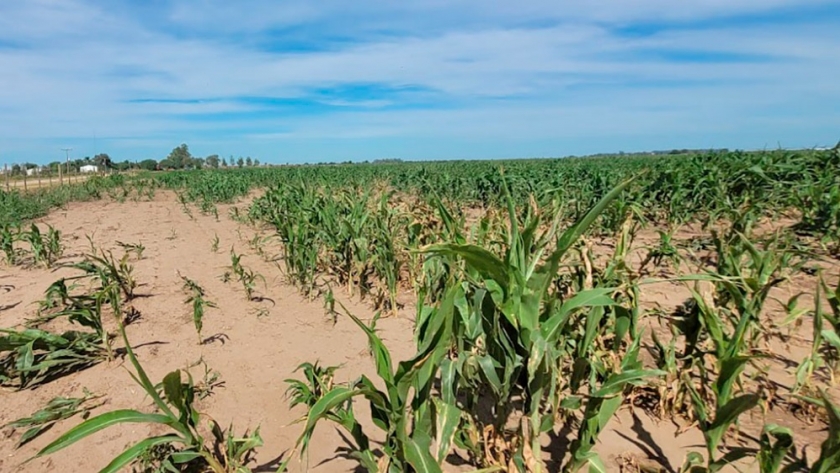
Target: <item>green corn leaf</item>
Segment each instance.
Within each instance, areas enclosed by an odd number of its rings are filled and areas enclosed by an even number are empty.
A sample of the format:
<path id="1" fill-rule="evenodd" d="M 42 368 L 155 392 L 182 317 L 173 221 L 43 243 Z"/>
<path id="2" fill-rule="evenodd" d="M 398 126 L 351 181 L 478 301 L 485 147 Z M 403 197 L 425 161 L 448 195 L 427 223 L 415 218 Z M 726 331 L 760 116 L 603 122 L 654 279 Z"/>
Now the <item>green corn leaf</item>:
<path id="1" fill-rule="evenodd" d="M 414 469 L 418 473 L 442 473 L 440 465 L 434 458 L 429 451 L 431 442 L 428 436 L 424 432 L 416 431 L 413 437 L 407 439 L 404 443 L 404 452 L 406 460 Z"/>
<path id="2" fill-rule="evenodd" d="M 633 179 L 628 179 L 614 188 L 606 195 L 593 207 L 589 210 L 585 216 L 564 232 L 558 240 L 557 248 L 550 259 L 559 259 L 589 228 L 612 201 L 632 183 Z"/>
<path id="3" fill-rule="evenodd" d="M 102 469 L 99 473 L 116 473 L 136 460 L 142 454 L 154 446 L 163 444 L 181 442 L 181 438 L 175 435 L 168 435 L 164 436 L 154 437 L 144 439 L 126 450 L 112 460 L 107 466 Z"/>
<path id="4" fill-rule="evenodd" d="M 614 305 L 615 301 L 608 296 L 616 290 L 612 288 L 596 288 L 588 290 L 582 291 L 576 294 L 571 298 L 565 301 L 555 313 L 543 324 L 542 329 L 543 335 L 546 340 L 553 340 L 554 337 L 573 311 L 582 307 L 609 306 Z"/>
<path id="5" fill-rule="evenodd" d="M 745 366 L 753 357 L 747 356 L 735 356 L 737 357 L 727 358 L 722 361 L 719 375 L 715 383 L 715 389 L 720 403 L 724 404 L 729 401 L 732 387 L 737 381 L 740 374 L 743 370 Z"/>
<path id="6" fill-rule="evenodd" d="M 441 363 L 440 369 L 441 399 L 445 403 L 454 405 L 456 401 L 455 394 L 457 388 L 455 379 L 456 373 L 456 363 L 446 357 Z"/>
<path id="7" fill-rule="evenodd" d="M 666 376 L 666 372 L 659 370 L 645 370 L 637 369 L 621 373 L 612 375 L 594 392 L 589 396 L 594 397 L 609 397 L 617 395 L 621 393 L 627 384 L 633 384 L 645 378 Z"/>
<path id="8" fill-rule="evenodd" d="M 386 383 L 393 384 L 394 382 L 393 368 L 391 360 L 390 353 L 374 330 L 348 311 L 341 305 L 347 315 L 367 334 L 370 347 L 374 357 L 377 373 Z"/>
<path id="9" fill-rule="evenodd" d="M 301 456 L 307 448 L 309 440 L 317 422 L 328 414 L 334 409 L 339 406 L 352 397 L 361 394 L 358 390 L 348 388 L 341 386 L 337 386 L 327 393 L 314 404 L 310 409 L 307 415 L 307 421 L 304 430 L 298 442 L 303 444 Z"/>
<path id="10" fill-rule="evenodd" d="M 478 357 L 478 362 L 487 382 L 489 382 L 494 391 L 498 394 L 502 393 L 503 386 L 501 381 L 496 372 L 494 361 L 489 355 Z"/>
<path id="11" fill-rule="evenodd" d="M 589 466 L 589 473 L 609 473 L 606 467 L 597 453 L 592 452 L 590 457 L 587 459 Z"/>
<path id="12" fill-rule="evenodd" d="M 454 405 L 443 401 L 437 398 L 433 398 L 437 413 L 435 429 L 437 443 L 436 456 L 438 463 L 442 464 L 449 453 L 452 442 L 456 431 L 459 425 L 462 411 Z"/>
<path id="13" fill-rule="evenodd" d="M 831 329 L 825 329 L 821 331 L 822 338 L 836 349 L 840 350 L 840 337 L 835 330 Z"/>
<path id="14" fill-rule="evenodd" d="M 737 419 L 741 414 L 751 409 L 757 405 L 760 399 L 757 394 L 745 394 L 732 399 L 716 411 L 715 418 L 706 431 L 706 434 L 709 439 L 709 444 L 712 450 L 716 450 L 723 436 L 728 429 Z"/>
<path id="15" fill-rule="evenodd" d="M 761 473 L 778 473 L 785 457 L 793 446 L 793 442 L 792 431 L 788 428 L 773 424 L 769 424 L 764 426 L 759 442 L 760 448 L 757 457 L 759 468 Z"/>
<path id="16" fill-rule="evenodd" d="M 178 464 L 184 464 L 192 461 L 203 456 L 199 453 L 194 451 L 188 450 L 183 451 L 175 452 L 171 454 L 171 458 L 173 463 Z"/>
<path id="17" fill-rule="evenodd" d="M 505 269 L 507 265 L 495 255 L 484 248 L 474 245 L 440 244 L 426 246 L 421 252 L 453 257 L 454 256 L 462 258 L 467 264 L 467 265 L 475 270 L 485 278 L 495 281 L 507 293 L 509 289 L 509 276 Z"/>
<path id="18" fill-rule="evenodd" d="M 178 409 L 182 414 L 185 410 L 185 407 L 183 397 L 183 393 L 180 370 L 176 370 L 169 373 L 164 377 L 163 384 L 164 393 L 167 401 Z"/>
<path id="19" fill-rule="evenodd" d="M 36 457 L 50 454 L 60 450 L 92 434 L 111 426 L 123 423 L 154 423 L 166 425 L 171 425 L 172 420 L 168 416 L 156 414 L 148 414 L 133 410 L 116 410 L 89 419 L 71 429 L 37 453 Z"/>

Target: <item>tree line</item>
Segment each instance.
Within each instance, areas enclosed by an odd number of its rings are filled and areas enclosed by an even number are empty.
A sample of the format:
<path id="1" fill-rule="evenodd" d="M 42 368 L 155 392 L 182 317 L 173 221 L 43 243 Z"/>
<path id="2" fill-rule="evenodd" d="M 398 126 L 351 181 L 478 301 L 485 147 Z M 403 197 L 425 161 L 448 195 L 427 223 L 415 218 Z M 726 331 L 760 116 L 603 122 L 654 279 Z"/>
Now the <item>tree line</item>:
<path id="1" fill-rule="evenodd" d="M 173 149 L 171 153 L 164 159 L 159 162 L 150 159 L 139 162 L 140 167 L 144 169 L 195 169 L 207 167 L 209 168 L 230 167 L 243 167 L 260 166 L 260 160 L 249 157 L 237 157 L 221 158 L 215 153 L 204 158 L 192 156 L 186 144 L 183 144 Z"/>
<path id="2" fill-rule="evenodd" d="M 216 153 L 205 157 L 196 157 L 191 154 L 187 144 L 182 144 L 173 149 L 167 157 L 159 161 L 154 159 L 146 159 L 138 161 L 115 161 L 106 153 L 97 154 L 93 158 L 88 157 L 73 159 L 66 162 L 54 161 L 44 166 L 29 162 L 9 166 L 8 171 L 12 176 L 23 175 L 28 170 L 37 168 L 39 173 L 50 174 L 58 174 L 60 165 L 63 173 L 79 173 L 82 167 L 88 165 L 96 165 L 100 171 L 109 170 L 121 172 L 133 169 L 154 170 L 189 169 L 232 167 L 243 167 L 260 166 L 260 160 L 249 157 L 238 157 L 220 158 Z M 0 167 L 0 171 L 7 170 Z"/>

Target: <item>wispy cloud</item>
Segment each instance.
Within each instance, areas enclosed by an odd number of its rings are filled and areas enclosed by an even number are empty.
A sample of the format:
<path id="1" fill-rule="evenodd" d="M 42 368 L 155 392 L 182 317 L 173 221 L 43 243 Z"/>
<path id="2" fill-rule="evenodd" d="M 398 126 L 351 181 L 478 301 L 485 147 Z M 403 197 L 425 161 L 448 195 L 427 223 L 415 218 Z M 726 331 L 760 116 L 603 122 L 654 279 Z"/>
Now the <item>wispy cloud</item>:
<path id="1" fill-rule="evenodd" d="M 722 146 L 743 148 L 828 145 L 840 138 L 840 85 L 835 79 L 840 71 L 840 7 L 833 1 L 800 0 L 672 2 L 666 0 L 570 2 L 539 0 L 525 3 L 468 1 L 346 2 L 178 0 L 148 2 L 87 0 L 35 0 L 0 4 L 0 162 L 53 160 L 63 144 L 83 155 L 105 150 L 118 159 L 159 158 L 183 141 L 195 152 L 260 156 L 261 160 L 294 161 L 390 157 L 431 158 L 542 156 L 653 148 Z"/>

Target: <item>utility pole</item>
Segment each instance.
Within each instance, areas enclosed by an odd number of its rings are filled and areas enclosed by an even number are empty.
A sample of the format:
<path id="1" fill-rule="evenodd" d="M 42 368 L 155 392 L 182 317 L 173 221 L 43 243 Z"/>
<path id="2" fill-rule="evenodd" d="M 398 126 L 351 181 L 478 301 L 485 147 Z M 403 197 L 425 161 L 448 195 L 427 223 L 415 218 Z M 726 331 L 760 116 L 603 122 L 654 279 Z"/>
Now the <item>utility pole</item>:
<path id="1" fill-rule="evenodd" d="M 69 153 L 74 148 L 62 148 L 63 151 L 65 151 L 66 157 L 66 161 L 67 165 L 66 172 L 68 176 L 68 184 L 69 182 L 70 177 L 69 158 Z M 59 175 L 60 183 L 64 184 L 63 183 L 61 175 L 61 166 L 59 163 Z"/>

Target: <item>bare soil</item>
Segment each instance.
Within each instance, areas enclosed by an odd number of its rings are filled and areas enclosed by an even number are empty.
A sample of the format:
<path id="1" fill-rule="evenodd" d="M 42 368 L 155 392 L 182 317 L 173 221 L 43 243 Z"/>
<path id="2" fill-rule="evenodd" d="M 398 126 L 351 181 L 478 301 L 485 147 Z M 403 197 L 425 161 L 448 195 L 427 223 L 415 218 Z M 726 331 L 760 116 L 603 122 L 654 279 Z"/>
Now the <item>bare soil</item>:
<path id="1" fill-rule="evenodd" d="M 98 246 L 122 254 L 116 241 L 145 244 L 144 258 L 134 263 L 139 295 L 134 304 L 141 317 L 127 328 L 138 358 L 153 380 L 160 380 L 170 370 L 184 368 L 201 359 L 220 374 L 224 384 L 197 406 L 224 426 L 232 424 L 238 433 L 259 426 L 265 445 L 258 450 L 254 471 L 271 471 L 291 451 L 302 427 L 292 423 L 304 413 L 301 409 L 289 410 L 284 379 L 295 377 L 294 369 L 304 361 L 343 366 L 338 373 L 339 382 L 374 372 L 365 336 L 347 317 L 339 316 L 336 321 L 326 315 L 322 300 L 308 300 L 286 282 L 276 261 L 267 261 L 277 249 L 276 242 L 267 244 L 268 259 L 248 246 L 256 230 L 228 218 L 228 206 L 219 207 L 219 220 L 193 210 L 193 218 L 184 213 L 172 193 L 159 192 L 154 201 L 75 203 L 40 220 L 61 230 L 67 246 L 64 262 L 77 260 L 91 248 L 86 235 Z M 633 462 L 667 471 L 678 471 L 688 450 L 704 451 L 701 432 L 676 421 L 652 418 L 641 409 L 624 408 L 602 435 L 598 449 L 609 469 L 616 472 Z M 146 435 L 159 433 L 142 424 L 112 427 L 50 457 L 23 463 L 26 459 L 80 421 L 78 417 L 63 421 L 19 450 L 14 447 L 20 433 L 7 428 L 0 431 L 0 472 L 98 471 L 127 446 Z M 104 396 L 105 403 L 92 414 L 120 408 L 152 411 L 151 402 L 126 371 L 127 360 L 115 360 L 58 379 L 31 391 L 0 390 L 0 425 L 32 413 L 57 396 L 80 396 L 84 388 Z M 0 270 L 0 284 L 12 288 L 7 292 L 0 291 L 0 327 L 17 327 L 36 315 L 37 304 L 50 284 L 70 271 L 2 266 Z M 333 427 L 325 423 L 315 431 L 308 461 L 291 463 L 291 471 L 338 472 L 353 471 L 356 463 L 341 456 L 342 439 Z M 395 360 L 405 359 L 414 353 L 412 307 L 406 306 L 397 317 L 383 318 L 377 325 Z M 766 412 L 766 419 L 793 428 L 798 448 L 806 448 L 812 460 L 825 434 L 822 423 L 804 423 L 782 406 Z M 782 391 L 791 385 L 796 367 L 808 351 L 809 337 L 793 338 L 788 345 L 774 344 L 780 361 L 774 361 L 770 372 Z M 198 282 L 207 292 L 207 298 L 219 305 L 205 314 L 203 335 L 209 341 L 199 345 L 179 273 Z M 643 307 L 670 311 L 690 297 L 684 284 L 661 282 L 643 287 Z M 224 283 L 221 276 L 230 267 L 229 249 L 244 254 L 242 263 L 266 278 L 257 288 L 258 301 L 248 301 L 241 286 L 234 282 Z M 544 456 L 551 471 L 557 471 L 564 455 L 567 431 L 560 424 L 546 442 Z M 816 279 L 803 276 L 773 294 L 783 302 L 798 291 L 813 293 Z M 373 312 L 366 302 L 337 293 L 337 298 L 362 319 L 371 319 Z M 752 416 L 744 416 L 742 438 L 756 437 L 764 419 L 757 410 Z M 217 234 L 220 242 L 218 252 L 211 251 L 211 242 Z M 201 379 L 201 367 L 191 369 L 194 376 Z M 757 471 L 755 464 L 747 463 L 745 471 Z M 449 464 L 446 469 L 456 471 L 464 468 Z"/>

